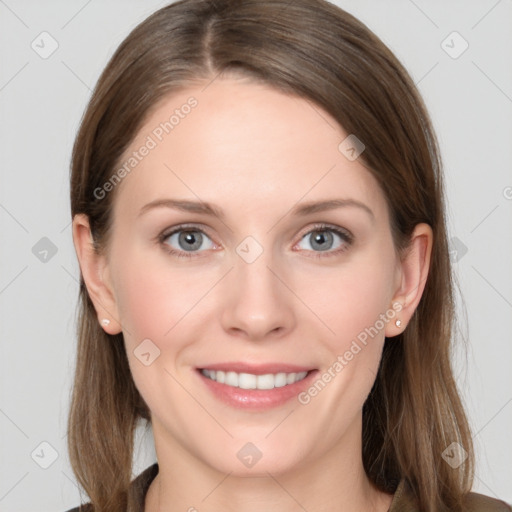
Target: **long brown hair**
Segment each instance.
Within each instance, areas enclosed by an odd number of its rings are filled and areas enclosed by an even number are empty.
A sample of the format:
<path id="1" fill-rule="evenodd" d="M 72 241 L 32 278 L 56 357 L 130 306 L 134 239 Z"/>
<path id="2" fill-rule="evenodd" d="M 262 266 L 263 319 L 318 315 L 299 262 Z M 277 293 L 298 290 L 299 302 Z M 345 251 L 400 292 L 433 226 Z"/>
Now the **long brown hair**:
<path id="1" fill-rule="evenodd" d="M 462 496 L 471 489 L 473 474 L 473 452 L 468 425 L 449 362 L 454 323 L 453 281 L 447 244 L 442 169 L 438 145 L 426 108 L 410 76 L 389 49 L 366 26 L 345 11 L 323 0 L 181 0 L 155 12 L 131 32 L 114 54 L 100 78 L 86 110 L 73 149 L 71 179 L 71 215 L 87 214 L 97 251 L 107 251 L 115 190 L 99 200 L 94 192 L 111 178 L 121 157 L 152 108 L 165 97 L 201 79 L 205 84 L 220 74 L 234 72 L 265 83 L 280 90 L 307 99 L 330 113 L 348 133 L 353 133 L 367 146 L 360 158 L 380 184 L 388 202 L 393 238 L 397 251 L 404 250 L 417 223 L 429 223 L 434 235 L 430 270 L 421 301 L 403 334 L 386 340 L 378 376 L 363 409 L 363 463 L 369 479 L 382 490 L 393 493 L 400 479 L 407 479 L 423 511 L 462 510 Z M 68 447 L 73 471 L 97 512 L 136 510 L 128 488 L 131 480 L 134 431 L 139 419 L 150 421 L 150 414 L 131 377 L 122 334 L 109 336 L 98 326 L 97 316 L 82 277 L 80 288 L 76 374 L 70 409 Z M 459 443 L 469 456 L 457 470 L 444 461 L 441 453 L 453 442 Z"/>

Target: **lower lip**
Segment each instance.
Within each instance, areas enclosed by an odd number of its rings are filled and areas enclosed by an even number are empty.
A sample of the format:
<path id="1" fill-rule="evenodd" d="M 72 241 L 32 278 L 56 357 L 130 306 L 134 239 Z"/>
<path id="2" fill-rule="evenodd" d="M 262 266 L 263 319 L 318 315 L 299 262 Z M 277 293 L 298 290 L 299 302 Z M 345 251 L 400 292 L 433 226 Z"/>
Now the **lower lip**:
<path id="1" fill-rule="evenodd" d="M 265 410 L 280 406 L 297 396 L 302 391 L 309 386 L 317 370 L 309 371 L 305 378 L 295 383 L 268 390 L 263 390 L 253 389 L 249 390 L 231 386 L 217 382 L 203 375 L 200 370 L 196 371 L 209 390 L 220 400 L 235 408 L 255 410 Z"/>

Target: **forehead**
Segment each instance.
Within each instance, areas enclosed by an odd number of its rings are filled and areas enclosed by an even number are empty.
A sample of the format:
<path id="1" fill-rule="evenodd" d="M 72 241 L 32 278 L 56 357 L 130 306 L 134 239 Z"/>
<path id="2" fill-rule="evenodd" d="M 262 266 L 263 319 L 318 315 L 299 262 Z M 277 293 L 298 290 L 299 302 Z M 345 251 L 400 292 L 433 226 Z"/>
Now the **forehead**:
<path id="1" fill-rule="evenodd" d="M 348 135 L 332 116 L 308 100 L 282 93 L 266 85 L 231 79 L 216 79 L 209 85 L 191 87 L 168 96 L 155 107 L 120 161 L 128 171 L 118 187 L 115 208 L 122 216 L 131 216 L 149 201 L 168 197 L 201 200 L 225 205 L 224 209 L 266 211 L 275 206 L 279 210 L 297 203 L 303 198 L 308 201 L 337 197 L 349 197 L 371 204 L 376 213 L 385 214 L 385 201 L 377 181 L 358 159 L 350 161 L 338 147 Z"/>

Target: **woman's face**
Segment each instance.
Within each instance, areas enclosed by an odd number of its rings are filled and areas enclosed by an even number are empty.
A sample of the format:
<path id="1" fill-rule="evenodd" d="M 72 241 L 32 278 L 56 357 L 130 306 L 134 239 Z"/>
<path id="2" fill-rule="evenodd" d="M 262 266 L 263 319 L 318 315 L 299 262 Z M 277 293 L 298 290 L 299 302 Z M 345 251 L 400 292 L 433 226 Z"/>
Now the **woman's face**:
<path id="1" fill-rule="evenodd" d="M 124 156 L 129 172 L 117 186 L 107 275 L 115 301 L 115 315 L 121 324 L 133 378 L 151 413 L 157 453 L 178 454 L 220 471 L 238 474 L 274 474 L 337 457 L 342 450 L 360 450 L 361 410 L 376 376 L 386 332 L 396 335 L 394 301 L 400 278 L 400 267 L 392 241 L 385 198 L 379 186 L 352 150 L 346 134 L 329 114 L 305 100 L 286 95 L 264 85 L 226 78 L 170 96 L 154 110 Z"/>

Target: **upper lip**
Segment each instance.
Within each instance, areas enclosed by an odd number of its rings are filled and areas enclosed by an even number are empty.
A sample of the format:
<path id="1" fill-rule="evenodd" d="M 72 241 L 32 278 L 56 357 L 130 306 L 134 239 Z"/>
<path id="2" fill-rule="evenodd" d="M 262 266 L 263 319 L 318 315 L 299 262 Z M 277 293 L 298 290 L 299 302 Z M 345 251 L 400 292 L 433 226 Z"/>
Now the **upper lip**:
<path id="1" fill-rule="evenodd" d="M 278 363 L 253 364 L 241 362 L 227 362 L 223 363 L 208 364 L 197 368 L 200 369 L 206 369 L 218 371 L 254 374 L 255 375 L 273 374 L 282 373 L 295 373 L 312 370 L 315 368 L 292 364 Z"/>

